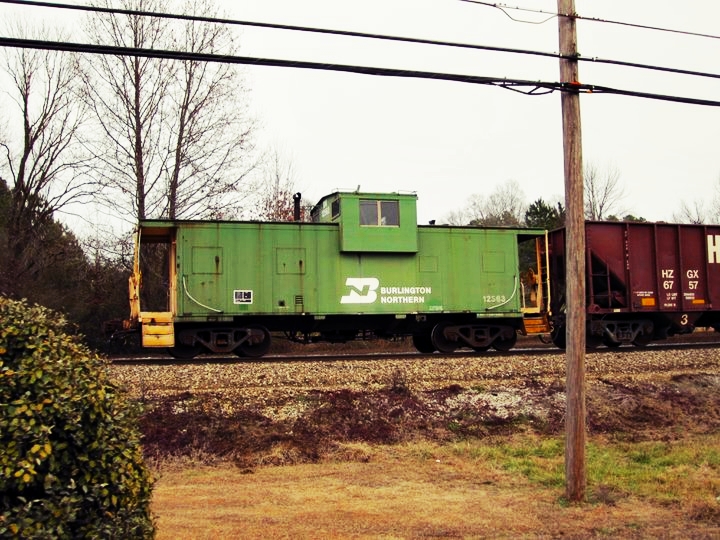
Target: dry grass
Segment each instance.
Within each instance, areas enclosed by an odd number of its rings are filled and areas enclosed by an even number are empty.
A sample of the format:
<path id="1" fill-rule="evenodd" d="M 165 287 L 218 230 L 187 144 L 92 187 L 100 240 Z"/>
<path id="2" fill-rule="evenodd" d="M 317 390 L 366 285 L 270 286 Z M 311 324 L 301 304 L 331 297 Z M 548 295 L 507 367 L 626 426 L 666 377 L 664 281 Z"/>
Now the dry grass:
<path id="1" fill-rule="evenodd" d="M 216 467 L 165 465 L 155 490 L 154 510 L 158 516 L 158 539 L 293 538 L 525 538 L 543 537 L 584 538 L 720 538 L 720 509 L 713 490 L 720 489 L 716 464 L 698 464 L 698 470 L 706 475 L 706 485 L 693 493 L 690 483 L 698 481 L 698 475 L 679 470 L 676 479 L 671 456 L 665 469 L 647 472 L 648 480 L 642 487 L 613 484 L 589 485 L 587 504 L 564 505 L 562 484 L 535 478 L 535 472 L 547 467 L 550 476 L 563 456 L 554 451 L 533 452 L 539 440 L 521 437 L 490 446 L 473 443 L 437 445 L 426 442 L 394 446 L 349 445 L 342 448 L 337 461 L 281 467 L 261 467 L 251 471 L 228 465 Z M 662 487 L 648 493 L 648 486 L 657 480 L 682 484 L 680 499 L 665 501 L 661 496 Z M 508 455 L 514 457 L 531 455 L 531 463 L 522 471 L 512 465 Z M 720 440 L 716 437 L 700 445 L 717 444 Z M 342 461 L 354 456 L 356 461 Z"/>

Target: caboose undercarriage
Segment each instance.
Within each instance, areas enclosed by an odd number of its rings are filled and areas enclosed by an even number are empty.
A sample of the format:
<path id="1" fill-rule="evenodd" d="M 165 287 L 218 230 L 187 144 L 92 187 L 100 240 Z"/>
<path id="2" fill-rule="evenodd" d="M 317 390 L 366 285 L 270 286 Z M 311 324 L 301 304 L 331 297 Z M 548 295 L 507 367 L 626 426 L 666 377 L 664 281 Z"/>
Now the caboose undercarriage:
<path id="1" fill-rule="evenodd" d="M 324 342 L 341 343 L 361 339 L 392 339 L 410 336 L 415 347 L 422 353 L 451 353 L 464 347 L 479 352 L 493 348 L 499 351 L 507 351 L 515 345 L 518 333 L 528 333 L 522 319 L 517 317 L 482 319 L 473 314 L 432 315 L 410 315 L 401 317 L 389 315 L 326 316 L 256 316 L 251 321 L 241 318 L 228 323 L 206 322 L 175 322 L 173 330 L 173 343 L 166 348 L 173 357 L 188 359 L 204 353 L 233 354 L 243 357 L 261 357 L 267 353 L 275 336 L 302 343 Z M 142 327 L 153 333 L 153 325 L 148 322 Z M 159 330 L 157 335 L 167 335 L 166 330 Z"/>

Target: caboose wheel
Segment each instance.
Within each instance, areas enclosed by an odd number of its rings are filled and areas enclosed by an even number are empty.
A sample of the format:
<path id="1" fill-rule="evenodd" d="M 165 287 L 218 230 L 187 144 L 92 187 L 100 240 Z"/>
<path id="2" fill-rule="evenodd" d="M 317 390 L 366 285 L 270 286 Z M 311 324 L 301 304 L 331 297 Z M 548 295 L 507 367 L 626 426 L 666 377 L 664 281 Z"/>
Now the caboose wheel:
<path id="1" fill-rule="evenodd" d="M 607 347 L 612 349 L 613 348 L 617 348 L 621 346 L 621 342 L 611 339 L 607 337 L 603 337 L 603 344 Z"/>
<path id="2" fill-rule="evenodd" d="M 177 359 L 188 360 L 193 358 L 202 352 L 203 348 L 199 345 L 188 345 L 178 344 L 175 346 L 167 349 L 167 352 L 173 357 Z"/>
<path id="3" fill-rule="evenodd" d="M 494 340 L 491 346 L 498 351 L 504 352 L 508 351 L 514 347 L 517 341 L 517 333 L 513 332 L 512 336 L 507 338 L 499 337 Z"/>
<path id="4" fill-rule="evenodd" d="M 248 338 L 235 348 L 234 353 L 239 356 L 255 358 L 261 357 L 267 353 L 271 344 L 271 337 L 269 332 L 266 328 L 259 326 L 251 326 L 247 327 L 248 333 L 249 334 Z"/>
<path id="5" fill-rule="evenodd" d="M 432 338 L 430 332 L 425 332 L 421 333 L 413 334 L 412 339 L 413 344 L 416 349 L 421 353 L 428 354 L 435 352 L 436 349 L 433 343 Z"/>
<path id="6" fill-rule="evenodd" d="M 453 353 L 459 345 L 457 341 L 452 340 L 448 337 L 447 330 L 452 326 L 448 323 L 438 323 L 433 329 L 431 335 L 432 343 L 437 350 L 442 353 Z"/>

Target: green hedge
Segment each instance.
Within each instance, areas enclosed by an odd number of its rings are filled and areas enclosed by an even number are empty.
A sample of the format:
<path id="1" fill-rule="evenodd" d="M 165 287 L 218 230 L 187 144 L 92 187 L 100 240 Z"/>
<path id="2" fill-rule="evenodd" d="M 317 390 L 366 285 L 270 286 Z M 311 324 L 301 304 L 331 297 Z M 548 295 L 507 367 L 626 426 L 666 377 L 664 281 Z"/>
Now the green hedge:
<path id="1" fill-rule="evenodd" d="M 91 352 L 75 338 L 64 333 L 65 319 L 48 309 L 0 297 L 0 537 L 37 538 L 153 538 L 154 524 L 150 508 L 152 478 L 143 461 L 139 432 L 136 426 L 138 411 L 109 380 L 106 362 Z"/>

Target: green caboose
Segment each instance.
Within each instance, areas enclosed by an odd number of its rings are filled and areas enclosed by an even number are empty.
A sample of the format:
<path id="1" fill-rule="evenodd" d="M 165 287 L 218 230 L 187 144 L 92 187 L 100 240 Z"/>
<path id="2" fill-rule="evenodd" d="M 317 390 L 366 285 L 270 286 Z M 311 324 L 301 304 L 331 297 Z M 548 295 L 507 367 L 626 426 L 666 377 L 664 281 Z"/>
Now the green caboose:
<path id="1" fill-rule="evenodd" d="M 311 212 L 311 222 L 141 221 L 135 272 L 131 280 L 132 317 L 141 327 L 145 347 L 166 347 L 176 356 L 189 357 L 205 352 L 260 356 L 268 351 L 273 334 L 282 333 L 295 341 L 345 341 L 361 337 L 411 336 L 420 352 L 450 352 L 460 347 L 511 349 L 519 333 L 547 333 L 546 231 L 529 229 L 417 225 L 416 194 L 337 192 L 322 198 Z M 150 311 L 140 311 L 140 298 L 144 297 L 140 283 L 139 252 L 148 244 L 160 244 L 168 255 L 164 278 L 168 301 Z"/>

